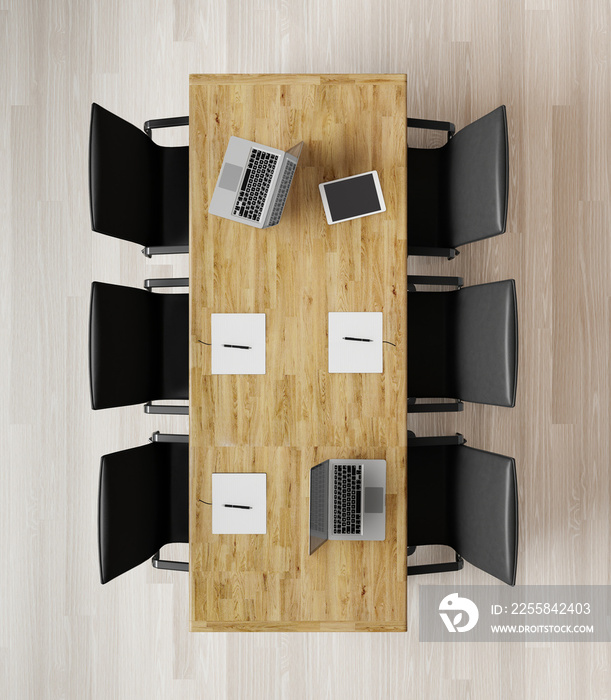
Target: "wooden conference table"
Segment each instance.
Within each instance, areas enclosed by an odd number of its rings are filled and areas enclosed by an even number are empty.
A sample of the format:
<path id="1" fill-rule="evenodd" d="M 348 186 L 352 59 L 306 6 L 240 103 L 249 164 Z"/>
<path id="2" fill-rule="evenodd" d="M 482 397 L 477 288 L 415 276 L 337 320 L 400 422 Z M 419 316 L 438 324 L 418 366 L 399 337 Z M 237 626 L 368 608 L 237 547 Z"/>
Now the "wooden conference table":
<path id="1" fill-rule="evenodd" d="M 294 75 L 190 75 L 190 183 L 190 630 L 406 631 L 407 558 L 406 495 L 407 416 L 406 237 L 406 75 Z M 374 458 L 387 460 L 386 535 L 385 542 L 329 542 L 309 556 L 309 468 L 329 458 Z M 303 139 L 305 143 L 280 225 L 263 231 L 208 214 L 208 207 L 231 134 L 286 150 Z M 211 475 L 215 472 L 267 472 L 267 535 L 212 535 L 212 508 L 197 499 L 211 501 Z M 382 311 L 384 338 L 397 345 L 383 345 L 383 374 L 329 374 L 327 332 L 329 311 Z M 211 375 L 211 350 L 197 340 L 211 341 L 211 313 L 266 313 L 266 373 L 262 375 Z M 374 169 L 378 171 L 387 209 L 385 213 L 329 226 L 325 219 L 318 183 Z"/>

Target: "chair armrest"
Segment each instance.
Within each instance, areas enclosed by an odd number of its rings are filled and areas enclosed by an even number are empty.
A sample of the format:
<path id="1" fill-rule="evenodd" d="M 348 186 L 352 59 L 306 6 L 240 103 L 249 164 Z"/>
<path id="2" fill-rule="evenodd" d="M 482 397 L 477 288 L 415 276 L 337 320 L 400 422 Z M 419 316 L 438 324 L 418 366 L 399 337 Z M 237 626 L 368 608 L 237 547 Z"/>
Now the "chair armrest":
<path id="1" fill-rule="evenodd" d="M 144 403 L 144 411 L 146 414 L 163 415 L 189 415 L 189 406 L 185 405 L 176 405 L 154 404 L 151 402 Z"/>
<path id="2" fill-rule="evenodd" d="M 178 117 L 155 119 L 145 121 L 144 126 L 144 131 L 151 139 L 152 137 L 151 131 L 154 129 L 183 126 L 189 126 L 189 116 L 182 116 Z"/>
<path id="3" fill-rule="evenodd" d="M 410 436 L 408 430 L 408 447 L 427 447 L 440 446 L 461 445 L 467 443 L 462 434 L 458 433 L 452 436 L 420 437 L 415 437 L 412 432 Z"/>
<path id="4" fill-rule="evenodd" d="M 189 278 L 154 278 L 144 280 L 144 289 L 151 290 L 155 288 L 187 287 L 190 286 L 189 285 Z"/>
<path id="5" fill-rule="evenodd" d="M 188 562 L 182 562 L 167 560 L 160 560 L 160 550 L 152 557 L 152 567 L 159 569 L 180 571 L 189 572 L 189 566 Z"/>
<path id="6" fill-rule="evenodd" d="M 147 257 L 150 258 L 154 255 L 183 254 L 189 254 L 189 248 L 188 244 L 183 246 L 152 246 L 143 248 L 141 252 Z"/>
<path id="7" fill-rule="evenodd" d="M 407 124 L 408 128 L 414 128 L 446 131 L 448 135 L 448 140 L 454 136 L 455 132 L 455 126 L 453 123 L 449 122 L 434 120 L 411 118 L 407 118 Z"/>
<path id="8" fill-rule="evenodd" d="M 453 562 L 408 566 L 408 576 L 438 573 L 442 573 L 462 570 L 464 566 L 464 559 L 456 552 L 455 561 Z"/>
<path id="9" fill-rule="evenodd" d="M 449 403 L 432 403 L 420 404 L 408 402 L 407 413 L 426 413 L 449 412 L 460 412 L 464 410 L 464 405 L 461 400 Z"/>
<path id="10" fill-rule="evenodd" d="M 189 443 L 189 435 L 181 434 L 163 434 L 159 431 L 155 431 L 152 435 L 149 441 L 155 443 L 155 442 L 174 443 Z"/>
<path id="11" fill-rule="evenodd" d="M 451 260 L 461 253 L 457 249 L 451 248 L 438 248 L 434 247 L 412 246 L 411 247 L 408 242 L 408 256 L 413 255 L 417 256 L 438 257 L 443 257 Z"/>
<path id="12" fill-rule="evenodd" d="M 416 284 L 425 285 L 454 286 L 460 289 L 464 284 L 463 277 L 445 276 L 431 276 L 409 275 L 407 279 L 409 285 L 418 285 Z"/>

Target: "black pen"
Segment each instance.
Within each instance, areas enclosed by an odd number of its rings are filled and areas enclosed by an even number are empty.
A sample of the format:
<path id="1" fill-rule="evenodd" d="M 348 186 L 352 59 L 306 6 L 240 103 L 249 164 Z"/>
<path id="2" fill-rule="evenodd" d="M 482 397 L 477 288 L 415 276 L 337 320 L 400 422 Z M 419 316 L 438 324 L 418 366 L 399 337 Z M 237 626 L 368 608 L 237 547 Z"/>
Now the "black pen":
<path id="1" fill-rule="evenodd" d="M 227 348 L 244 349 L 252 349 L 251 346 L 247 346 L 230 344 L 223 344 L 223 347 Z"/>
<path id="2" fill-rule="evenodd" d="M 230 508 L 245 509 L 252 509 L 252 506 L 239 505 L 229 504 L 224 504 L 224 507 Z"/>
<path id="3" fill-rule="evenodd" d="M 365 342 L 374 342 L 372 341 L 374 340 L 365 338 L 349 337 L 343 337 L 344 340 L 352 341 Z"/>

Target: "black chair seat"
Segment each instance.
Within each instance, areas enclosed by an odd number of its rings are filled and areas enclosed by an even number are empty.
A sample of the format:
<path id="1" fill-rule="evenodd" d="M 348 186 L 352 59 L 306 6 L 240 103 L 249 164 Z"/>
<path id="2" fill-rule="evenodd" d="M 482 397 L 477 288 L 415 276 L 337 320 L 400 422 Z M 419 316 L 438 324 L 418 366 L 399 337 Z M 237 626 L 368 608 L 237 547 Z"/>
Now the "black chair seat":
<path id="1" fill-rule="evenodd" d="M 445 216 L 440 222 L 446 194 L 442 186 L 442 174 L 444 170 L 442 163 L 444 152 L 442 148 L 434 149 L 425 149 L 409 148 L 408 155 L 408 246 L 427 247 L 453 247 L 448 244 L 449 237 L 445 231 Z"/>
<path id="2" fill-rule="evenodd" d="M 189 148 L 183 147 L 162 148 L 161 153 L 162 192 L 161 211 L 162 217 L 159 244 L 151 243 L 147 245 L 176 246 L 189 246 Z"/>

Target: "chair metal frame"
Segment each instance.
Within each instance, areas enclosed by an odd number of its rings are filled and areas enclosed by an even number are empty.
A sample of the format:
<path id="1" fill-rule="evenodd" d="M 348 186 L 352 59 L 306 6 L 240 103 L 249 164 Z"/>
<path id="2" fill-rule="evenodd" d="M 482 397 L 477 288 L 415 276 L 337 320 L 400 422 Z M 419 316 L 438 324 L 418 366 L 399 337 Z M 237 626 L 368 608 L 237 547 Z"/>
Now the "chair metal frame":
<path id="1" fill-rule="evenodd" d="M 189 563 L 180 561 L 160 559 L 161 549 L 153 555 L 151 561 L 152 567 L 158 569 L 180 571 L 185 572 L 189 572 Z M 156 430 L 149 439 L 150 442 L 169 443 L 189 443 L 189 436 L 184 434 L 163 434 Z"/>
<path id="2" fill-rule="evenodd" d="M 459 291 L 464 285 L 464 281 L 462 277 L 456 276 L 431 276 L 411 275 L 407 277 L 408 285 L 408 292 L 416 292 L 416 285 L 447 286 L 456 287 Z M 461 412 L 464 408 L 464 403 L 460 400 L 449 402 L 421 403 L 416 403 L 416 398 L 408 398 L 408 413 L 426 413 L 449 412 Z"/>
<path id="3" fill-rule="evenodd" d="M 148 414 L 163 415 L 189 415 L 189 406 L 160 404 L 155 404 L 151 401 L 144 404 L 144 412 Z M 156 288 L 189 287 L 189 278 L 149 278 L 144 281 L 144 288 L 148 291 L 152 292 Z"/>
<path id="4" fill-rule="evenodd" d="M 442 573 L 462 570 L 464 566 L 464 560 L 457 551 L 455 554 L 455 561 L 451 562 L 444 562 L 433 564 L 413 565 L 407 567 L 408 576 L 417 575 L 423 575 L 435 573 Z M 459 445 L 466 444 L 466 440 L 459 432 L 453 436 L 425 437 L 418 438 L 412 431 L 408 431 L 408 446 L 418 446 L 425 447 L 430 446 Z M 417 547 L 413 546 L 408 546 L 408 557 L 414 553 Z"/>
<path id="5" fill-rule="evenodd" d="M 415 118 L 407 118 L 407 127 L 412 128 L 434 130 L 447 132 L 447 142 L 452 139 L 456 130 L 454 124 L 450 122 Z M 418 246 L 409 246 L 408 240 L 408 255 L 435 257 L 445 257 L 450 261 L 460 254 L 460 251 L 454 248 L 442 248 Z"/>
<path id="6" fill-rule="evenodd" d="M 185 126 L 189 125 L 189 116 L 176 117 L 145 120 L 143 128 L 146 135 L 152 140 L 153 136 L 152 131 L 159 128 L 167 128 Z M 189 245 L 185 246 L 152 246 L 143 248 L 142 252 L 146 257 L 150 258 L 155 255 L 176 254 L 189 254 Z"/>

